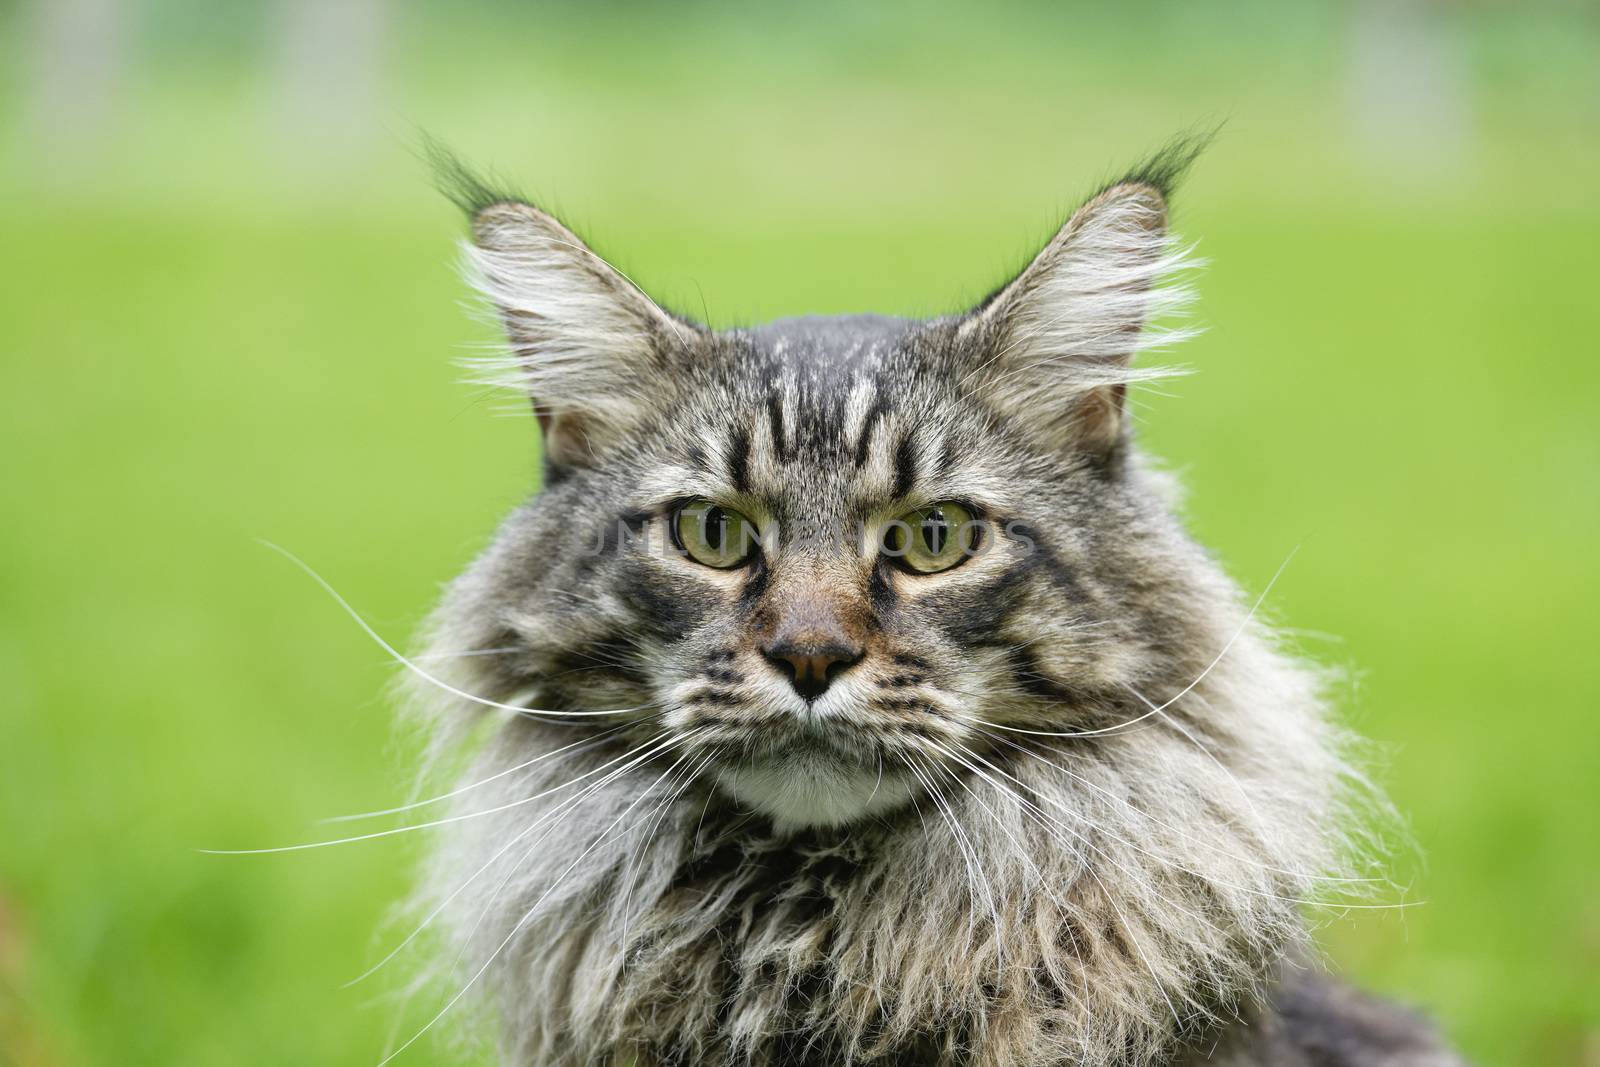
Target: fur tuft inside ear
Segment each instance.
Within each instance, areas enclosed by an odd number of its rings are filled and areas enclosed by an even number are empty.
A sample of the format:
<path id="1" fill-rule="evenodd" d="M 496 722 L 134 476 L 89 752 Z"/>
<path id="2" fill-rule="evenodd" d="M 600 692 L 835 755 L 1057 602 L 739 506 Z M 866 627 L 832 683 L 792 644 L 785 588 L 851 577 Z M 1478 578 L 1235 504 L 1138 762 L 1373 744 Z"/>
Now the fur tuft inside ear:
<path id="1" fill-rule="evenodd" d="M 1124 434 L 1124 394 L 1129 384 L 1172 374 L 1170 370 L 1135 368 L 1132 364 L 1141 352 L 1173 343 L 1193 333 L 1185 329 L 1154 330 L 1148 323 L 1188 307 L 1193 292 L 1180 282 L 1184 271 L 1196 265 L 1167 231 L 1167 190 L 1199 149 L 1189 144 L 1182 153 L 1158 155 L 1126 179 L 1110 185 L 1077 210 L 1027 267 L 970 315 L 960 328 L 981 354 L 979 363 L 969 375 L 1001 411 L 1025 424 L 1050 447 L 1103 453 L 1114 447 Z"/>
<path id="2" fill-rule="evenodd" d="M 660 382 L 667 357 L 694 329 L 670 316 L 559 221 L 536 207 L 518 201 L 501 201 L 480 208 L 473 218 L 474 241 L 464 251 L 465 271 L 475 288 L 493 304 L 504 326 L 509 344 L 508 357 L 477 361 L 480 383 L 514 386 L 531 397 L 545 435 L 545 455 L 551 463 L 583 466 L 639 421 L 651 403 L 650 381 Z"/>

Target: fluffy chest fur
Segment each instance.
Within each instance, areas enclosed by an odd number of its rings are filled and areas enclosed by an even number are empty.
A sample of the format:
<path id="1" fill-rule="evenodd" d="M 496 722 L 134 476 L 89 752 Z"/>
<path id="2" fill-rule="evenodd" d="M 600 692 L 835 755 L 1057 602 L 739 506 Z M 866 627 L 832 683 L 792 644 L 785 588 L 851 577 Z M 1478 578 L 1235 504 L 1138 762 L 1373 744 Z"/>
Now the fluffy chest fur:
<path id="1" fill-rule="evenodd" d="M 835 830 L 782 835 L 711 788 L 682 788 L 687 771 L 653 764 L 631 769 L 585 798 L 580 830 L 561 820 L 559 794 L 474 823 L 439 858 L 441 887 L 500 852 L 476 887 L 451 908 L 472 958 L 490 960 L 512 1063 L 591 1063 L 627 1051 L 646 1063 L 1150 1063 L 1252 1003 L 1301 934 L 1294 898 L 1319 889 L 1310 875 L 1326 858 L 1304 827 L 1326 804 L 1314 791 L 1287 793 L 1262 768 L 1292 766 L 1299 781 L 1323 781 L 1330 768 L 1293 757 L 1294 743 L 1267 740 L 1246 759 L 1215 760 L 1177 729 L 1153 727 L 1140 740 L 1020 747 L 973 757 L 966 777 L 945 776 L 907 809 Z M 608 749 L 574 760 L 540 764 L 502 779 L 497 795 L 473 801 L 515 804 L 585 772 L 604 778 Z M 484 777 L 570 740 L 544 724 L 510 728 L 472 771 Z M 1261 691 L 1291 717 L 1305 692 Z M 1274 819 L 1238 815 L 1239 809 L 1268 809 Z"/>

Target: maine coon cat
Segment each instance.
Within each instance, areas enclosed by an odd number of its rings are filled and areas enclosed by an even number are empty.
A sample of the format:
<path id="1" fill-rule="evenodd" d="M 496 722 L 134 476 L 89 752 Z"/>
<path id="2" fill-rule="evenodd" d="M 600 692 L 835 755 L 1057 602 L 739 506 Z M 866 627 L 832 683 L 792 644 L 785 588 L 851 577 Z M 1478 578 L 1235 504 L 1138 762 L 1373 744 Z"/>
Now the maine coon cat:
<path id="1" fill-rule="evenodd" d="M 921 322 L 877 316 L 806 318 L 717 332 L 663 309 L 544 210 L 489 187 L 446 158 L 442 170 L 472 222 L 468 270 L 501 319 L 510 344 L 501 368 L 530 399 L 543 434 L 544 485 L 449 590 L 432 623 L 422 694 L 444 753 L 464 753 L 461 785 L 432 859 L 426 910 L 454 948 L 453 989 L 491 1006 L 505 1063 L 537 1065 L 1150 1065 L 1444 1065 L 1458 1062 L 1419 1020 L 1321 977 L 1310 964 L 1303 907 L 1361 889 L 1352 842 L 1354 777 L 1311 670 L 1284 653 L 1234 585 L 1174 518 L 1175 486 L 1134 447 L 1125 391 L 1148 376 L 1135 357 L 1171 337 L 1150 326 L 1184 301 L 1182 254 L 1167 232 L 1168 195 L 1197 147 L 1183 141 L 1091 196 L 1017 276 L 969 311 Z"/>

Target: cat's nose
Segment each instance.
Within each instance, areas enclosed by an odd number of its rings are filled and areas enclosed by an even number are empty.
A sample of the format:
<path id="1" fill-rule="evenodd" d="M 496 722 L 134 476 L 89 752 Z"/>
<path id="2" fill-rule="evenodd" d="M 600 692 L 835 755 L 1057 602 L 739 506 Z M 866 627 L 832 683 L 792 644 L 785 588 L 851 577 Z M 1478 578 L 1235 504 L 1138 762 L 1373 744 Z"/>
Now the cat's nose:
<path id="1" fill-rule="evenodd" d="M 835 678 L 863 657 L 864 648 L 844 641 L 817 642 L 780 640 L 762 649 L 764 656 L 789 678 L 796 691 L 808 702 L 815 700 L 825 692 Z"/>

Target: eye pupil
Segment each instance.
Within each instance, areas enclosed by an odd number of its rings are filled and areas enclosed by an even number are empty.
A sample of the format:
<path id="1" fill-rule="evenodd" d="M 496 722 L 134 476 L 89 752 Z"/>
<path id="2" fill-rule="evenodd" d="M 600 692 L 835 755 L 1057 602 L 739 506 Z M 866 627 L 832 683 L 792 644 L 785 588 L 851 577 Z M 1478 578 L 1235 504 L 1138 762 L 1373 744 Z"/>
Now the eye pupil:
<path id="1" fill-rule="evenodd" d="M 922 526 L 924 539 L 930 554 L 936 557 L 942 554 L 943 550 L 949 539 L 949 528 L 942 509 L 937 508 L 930 511 Z"/>
<path id="2" fill-rule="evenodd" d="M 720 551 L 723 545 L 726 531 L 726 515 L 720 507 L 714 506 L 706 510 L 703 517 L 704 529 L 703 535 L 707 546 L 716 551 Z"/>

